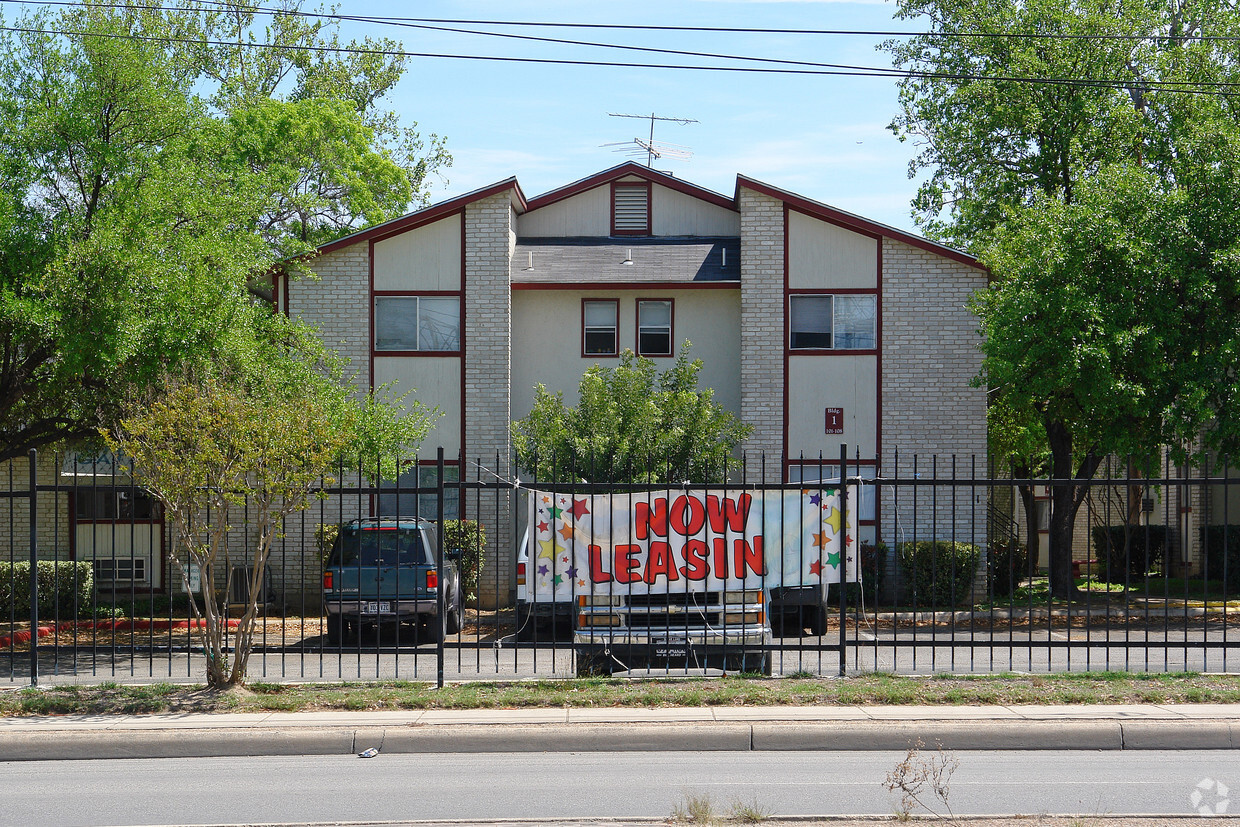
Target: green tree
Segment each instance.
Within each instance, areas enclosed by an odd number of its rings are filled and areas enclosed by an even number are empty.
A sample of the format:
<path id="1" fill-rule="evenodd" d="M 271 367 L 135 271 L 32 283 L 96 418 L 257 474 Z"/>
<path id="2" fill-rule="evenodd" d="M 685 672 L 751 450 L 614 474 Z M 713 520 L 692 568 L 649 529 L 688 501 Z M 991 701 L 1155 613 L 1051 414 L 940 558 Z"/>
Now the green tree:
<path id="1" fill-rule="evenodd" d="M 585 372 L 579 385 L 579 405 L 567 407 L 560 392 L 551 393 L 542 384 L 536 385 L 534 406 L 528 416 L 512 424 L 513 440 L 520 466 L 534 473 L 537 482 L 644 483 L 716 483 L 726 481 L 730 470 L 740 464 L 733 452 L 753 429 L 714 401 L 714 390 L 697 388 L 702 360 L 689 360 L 689 344 L 686 340 L 674 365 L 660 375 L 653 360 L 625 351 L 616 367 L 594 366 Z"/>
<path id="2" fill-rule="evenodd" d="M 282 49 L 260 59 L 266 73 L 251 71 L 258 49 L 241 48 L 234 68 L 224 66 L 230 47 L 213 45 L 253 18 L 240 5 L 182 1 L 169 5 L 84 3 L 59 10 L 29 10 L 0 35 L 0 331 L 0 461 L 41 446 L 87 439 L 116 420 L 122 400 L 158 383 L 163 373 L 210 360 L 243 335 L 233 335 L 235 325 L 251 323 L 249 283 L 290 256 L 305 254 L 326 237 L 393 216 L 424 197 L 427 173 L 448 162 L 436 138 L 428 155 L 414 159 L 411 138 L 376 104 L 399 76 L 403 64 L 367 55 L 337 58 L 308 51 L 336 41 L 317 26 L 298 28 L 297 3 L 286 3 L 271 25 L 292 31 Z"/>
<path id="3" fill-rule="evenodd" d="M 207 658 L 207 685 L 217 688 L 243 683 L 255 633 L 268 556 L 287 516 L 308 509 L 321 485 L 334 483 L 333 470 L 365 456 L 364 466 L 394 479 L 399 457 L 413 452 L 432 426 L 436 412 L 370 394 L 359 399 L 341 375 L 340 364 L 305 327 L 256 308 L 254 326 L 261 334 L 232 350 L 246 355 L 230 363 L 166 376 L 153 392 L 129 404 L 115 431 L 104 433 L 110 447 L 131 459 L 136 480 L 161 500 L 174 533 L 173 555 L 191 604 Z M 227 600 L 234 561 L 249 565 L 248 600 L 233 636 L 231 658 L 227 648 Z M 252 534 L 243 538 L 242 560 L 235 560 L 238 513 L 243 510 Z M 201 571 L 201 600 L 191 592 L 190 565 Z"/>
<path id="4" fill-rule="evenodd" d="M 1236 153 L 1238 125 L 1231 101 L 1215 84 L 1234 80 L 1237 12 L 1222 3 L 1117 7 L 1099 0 L 1053 0 L 1028 4 L 918 0 L 901 3 L 900 16 L 928 22 L 931 33 L 888 45 L 898 65 L 912 73 L 901 84 L 902 111 L 891 128 L 922 147 L 909 172 L 930 171 L 915 200 L 916 218 L 928 232 L 975 251 L 992 271 L 991 289 L 972 304 L 982 321 L 983 381 L 990 391 L 997 458 L 1031 474 L 1046 473 L 1053 479 L 1050 529 L 1052 594 L 1061 598 L 1076 593 L 1070 570 L 1072 525 L 1100 463 L 1107 453 L 1144 460 L 1166 443 L 1178 451 L 1205 432 L 1207 445 L 1225 450 L 1236 445 L 1234 354 L 1236 350 Z"/>

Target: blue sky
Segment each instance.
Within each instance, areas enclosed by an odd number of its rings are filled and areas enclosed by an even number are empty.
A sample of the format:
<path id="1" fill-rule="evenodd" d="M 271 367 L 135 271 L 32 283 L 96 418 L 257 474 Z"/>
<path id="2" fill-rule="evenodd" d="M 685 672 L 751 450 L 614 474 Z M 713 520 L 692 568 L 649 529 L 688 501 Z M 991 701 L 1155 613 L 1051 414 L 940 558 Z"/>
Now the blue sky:
<path id="1" fill-rule="evenodd" d="M 537 195 L 627 160 L 605 144 L 649 136 L 649 122 L 609 117 L 609 113 L 634 113 L 696 119 L 696 125 L 656 124 L 655 140 L 688 146 L 694 154 L 686 161 L 656 162 L 655 166 L 704 187 L 732 195 L 737 172 L 893 226 L 914 230 L 908 207 L 917 183 L 907 178 L 907 164 L 916 147 L 899 141 L 885 128 L 897 111 L 896 83 L 891 78 L 738 74 L 664 69 L 565 66 L 415 58 L 388 105 L 423 132 L 444 135 L 455 160 L 444 181 L 434 181 L 432 200 L 439 201 L 515 175 L 527 196 Z M 587 23 L 863 30 L 913 30 L 915 24 L 893 20 L 894 4 L 798 0 L 631 0 L 625 4 L 514 0 L 389 2 L 385 0 L 349 0 L 340 10 L 345 14 Z M 890 67 L 888 55 L 875 49 L 881 37 L 522 29 L 532 35 L 806 61 Z M 348 24 L 345 36 L 386 36 L 402 41 L 406 51 L 632 62 L 701 63 L 710 61 L 367 24 Z"/>

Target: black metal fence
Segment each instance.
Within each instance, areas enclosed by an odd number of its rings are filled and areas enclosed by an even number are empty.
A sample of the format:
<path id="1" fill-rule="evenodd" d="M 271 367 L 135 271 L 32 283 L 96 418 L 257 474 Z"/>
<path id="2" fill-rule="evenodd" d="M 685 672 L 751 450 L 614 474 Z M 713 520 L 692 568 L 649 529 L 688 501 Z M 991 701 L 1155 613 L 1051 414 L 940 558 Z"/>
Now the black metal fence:
<path id="1" fill-rule="evenodd" d="M 652 472 L 634 484 L 554 485 L 519 479 L 506 458 L 410 460 L 400 481 L 370 484 L 362 463 L 325 481 L 311 507 L 284 520 L 267 564 L 248 679 L 282 681 L 405 679 L 431 681 L 592 674 L 698 674 L 712 670 L 776 675 L 1028 671 L 1226 671 L 1235 667 L 1240 596 L 1240 493 L 1225 462 L 1190 467 L 1113 460 L 1087 483 L 998 475 L 979 457 L 900 455 L 868 459 L 747 457 L 727 484 L 687 485 Z M 101 458 L 32 456 L 9 464 L 0 503 L 0 680 L 11 682 L 200 681 L 206 669 L 190 593 L 198 600 L 205 574 L 183 564 L 159 503 Z M 385 558 L 383 542 L 347 562 L 331 557 L 342 525 L 400 533 L 399 515 L 407 528 L 429 521 L 437 541 L 417 571 Z M 256 517 L 247 504 L 233 513 L 225 563 L 214 572 L 223 614 L 240 614 L 246 601 Z M 641 515 L 642 547 L 615 525 L 621 506 Z M 834 568 L 859 571 L 858 581 L 819 587 L 811 576 Z M 761 511 L 761 528 L 739 537 L 739 504 Z M 831 546 L 835 518 L 827 509 L 835 507 L 847 547 Z M 710 567 L 732 567 L 732 580 L 711 583 Z M 669 524 L 679 541 L 651 550 Z M 395 577 L 395 592 L 379 581 Z"/>

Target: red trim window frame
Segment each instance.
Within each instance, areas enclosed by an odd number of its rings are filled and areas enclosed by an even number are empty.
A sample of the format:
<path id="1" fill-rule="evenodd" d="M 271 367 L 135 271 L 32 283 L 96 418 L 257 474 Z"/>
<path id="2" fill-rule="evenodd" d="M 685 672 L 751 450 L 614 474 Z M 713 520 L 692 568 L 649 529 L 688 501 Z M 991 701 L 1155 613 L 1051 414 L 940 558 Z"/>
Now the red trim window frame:
<path id="1" fill-rule="evenodd" d="M 635 344 L 638 355 L 646 357 L 672 357 L 675 351 L 674 342 L 675 302 L 674 298 L 638 298 L 635 302 Z M 642 341 L 642 305 L 650 303 L 660 303 L 668 305 L 667 342 L 666 352 L 658 352 L 644 349 Z"/>
<path id="2" fill-rule="evenodd" d="M 787 298 L 788 303 L 787 316 L 787 338 L 785 346 L 789 355 L 877 355 L 879 351 L 880 319 L 880 309 L 879 290 L 864 288 L 862 289 L 836 289 L 832 290 L 804 289 L 789 290 Z M 852 296 L 872 296 L 874 300 L 874 347 L 866 348 L 849 348 L 835 347 L 834 343 L 837 326 L 835 322 L 835 298 Z M 832 298 L 832 345 L 828 347 L 793 347 L 793 338 L 795 331 L 792 325 L 792 306 L 795 298 L 823 296 Z"/>
<path id="3" fill-rule="evenodd" d="M 461 356 L 462 350 L 462 342 L 464 317 L 463 296 L 462 291 L 374 291 L 372 297 L 372 311 L 377 319 L 372 326 L 371 349 L 372 355 L 376 357 L 398 356 L 429 357 Z M 378 334 L 377 306 L 380 299 L 401 299 L 446 298 L 455 299 L 458 304 L 457 329 L 457 347 L 451 350 L 441 349 L 390 349 L 378 347 Z"/>
<path id="4" fill-rule="evenodd" d="M 651 212 L 652 186 L 649 181 L 618 181 L 611 184 L 611 236 L 650 236 L 652 232 Z M 622 189 L 639 189 L 645 189 L 646 205 L 645 226 L 641 229 L 621 229 L 617 227 L 616 203 L 618 191 Z"/>
<path id="5" fill-rule="evenodd" d="M 610 357 L 619 356 L 619 299 L 605 299 L 583 298 L 581 302 L 581 354 L 582 358 Z M 611 350 L 607 351 L 591 351 L 588 346 L 588 335 L 591 330 L 601 330 L 604 326 L 600 325 L 590 326 L 587 321 L 586 309 L 588 304 L 596 304 L 601 305 L 608 304 L 612 306 L 613 314 L 613 322 L 611 326 L 612 336 Z"/>

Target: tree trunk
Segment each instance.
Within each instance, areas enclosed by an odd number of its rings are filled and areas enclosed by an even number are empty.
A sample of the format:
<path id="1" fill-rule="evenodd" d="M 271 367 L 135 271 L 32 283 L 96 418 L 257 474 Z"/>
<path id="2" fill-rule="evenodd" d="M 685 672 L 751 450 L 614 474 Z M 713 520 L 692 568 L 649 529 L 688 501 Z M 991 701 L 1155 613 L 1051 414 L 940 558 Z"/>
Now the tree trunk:
<path id="1" fill-rule="evenodd" d="M 1025 570 L 1020 573 L 1024 577 L 1030 576 L 1036 569 L 1039 546 L 1039 532 L 1037 523 L 1036 502 L 1034 495 L 1034 488 L 1029 485 L 1018 486 L 1018 491 L 1025 517 L 1025 541 L 1027 557 L 1025 564 Z M 1022 472 L 1022 476 L 1030 477 L 1029 468 Z"/>
<path id="2" fill-rule="evenodd" d="M 1050 592 L 1052 598 L 1071 600 L 1079 596 L 1072 573 L 1072 544 L 1077 506 L 1081 499 L 1077 497 L 1077 486 L 1073 466 L 1073 448 L 1071 435 L 1062 423 L 1046 423 L 1049 446 L 1051 451 L 1049 542 L 1049 570 Z"/>

